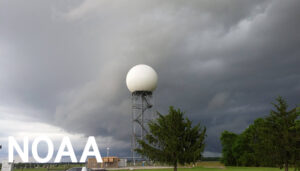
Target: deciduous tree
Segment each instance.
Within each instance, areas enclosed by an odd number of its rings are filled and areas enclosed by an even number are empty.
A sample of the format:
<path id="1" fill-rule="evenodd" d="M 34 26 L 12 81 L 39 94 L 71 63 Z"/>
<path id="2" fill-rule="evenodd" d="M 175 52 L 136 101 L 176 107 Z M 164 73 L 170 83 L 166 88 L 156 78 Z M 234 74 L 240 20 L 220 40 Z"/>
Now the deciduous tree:
<path id="1" fill-rule="evenodd" d="M 221 162 L 225 164 L 227 166 L 233 166 L 237 165 L 237 162 L 235 157 L 233 153 L 233 145 L 235 142 L 238 136 L 237 134 L 228 131 L 224 131 L 221 136 L 222 152 L 222 157 Z"/>

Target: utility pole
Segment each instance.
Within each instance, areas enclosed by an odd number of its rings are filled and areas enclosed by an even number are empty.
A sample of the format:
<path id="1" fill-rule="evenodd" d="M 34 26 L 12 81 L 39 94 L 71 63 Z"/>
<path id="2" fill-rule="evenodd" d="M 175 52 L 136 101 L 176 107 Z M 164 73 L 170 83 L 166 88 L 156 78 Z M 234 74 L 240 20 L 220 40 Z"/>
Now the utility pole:
<path id="1" fill-rule="evenodd" d="M 111 148 L 107 147 L 107 157 L 109 157 L 109 149 Z"/>

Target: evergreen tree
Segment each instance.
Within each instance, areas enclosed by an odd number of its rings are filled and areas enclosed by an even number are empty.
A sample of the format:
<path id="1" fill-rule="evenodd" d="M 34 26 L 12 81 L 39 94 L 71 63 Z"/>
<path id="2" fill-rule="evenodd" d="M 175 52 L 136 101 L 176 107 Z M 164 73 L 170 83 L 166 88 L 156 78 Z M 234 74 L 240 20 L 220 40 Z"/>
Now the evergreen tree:
<path id="1" fill-rule="evenodd" d="M 295 140 L 294 148 L 293 159 L 292 158 L 293 164 L 294 165 L 296 169 L 300 170 L 300 120 L 297 120 L 296 123 L 295 127 L 293 129 L 292 127 L 293 133 L 295 136 L 296 142 Z"/>
<path id="2" fill-rule="evenodd" d="M 178 109 L 177 111 L 172 107 L 169 108 L 169 113 L 165 116 L 158 113 L 158 119 L 149 123 L 149 127 L 150 133 L 146 135 L 146 140 L 142 140 L 138 141 L 140 148 L 136 149 L 137 153 L 147 157 L 151 160 L 169 164 L 174 166 L 174 171 L 176 171 L 179 164 L 193 163 L 201 159 L 204 148 L 204 140 L 206 136 L 206 128 L 199 125 L 193 126 L 191 121 L 187 118 L 184 118 L 184 113 Z"/>
<path id="3" fill-rule="evenodd" d="M 296 108 L 291 109 L 293 110 L 288 110 L 288 106 L 286 102 L 282 97 L 279 97 L 276 99 L 278 103 L 276 104 L 274 103 L 275 110 L 271 110 L 270 115 L 270 116 L 266 118 L 267 123 L 268 127 L 272 130 L 266 136 L 267 139 L 268 137 L 271 141 L 272 139 L 272 144 L 270 144 L 273 149 L 273 154 L 275 162 L 281 167 L 279 168 L 285 168 L 285 171 L 288 171 L 289 164 L 295 163 L 291 160 L 294 158 L 296 141 L 295 129 L 296 127 L 296 121 L 298 117 L 299 113 L 298 115 Z"/>

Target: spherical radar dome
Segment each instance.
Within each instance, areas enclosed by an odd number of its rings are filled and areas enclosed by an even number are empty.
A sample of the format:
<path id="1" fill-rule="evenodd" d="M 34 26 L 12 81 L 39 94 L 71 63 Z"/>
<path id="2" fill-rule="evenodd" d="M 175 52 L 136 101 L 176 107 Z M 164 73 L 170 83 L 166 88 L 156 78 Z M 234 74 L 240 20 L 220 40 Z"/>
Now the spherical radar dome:
<path id="1" fill-rule="evenodd" d="M 131 92 L 140 91 L 150 91 L 150 92 L 154 91 L 157 85 L 157 74 L 153 68 L 147 65 L 141 64 L 140 64 L 131 68 L 127 74 L 126 79 L 126 83 L 128 88 Z"/>

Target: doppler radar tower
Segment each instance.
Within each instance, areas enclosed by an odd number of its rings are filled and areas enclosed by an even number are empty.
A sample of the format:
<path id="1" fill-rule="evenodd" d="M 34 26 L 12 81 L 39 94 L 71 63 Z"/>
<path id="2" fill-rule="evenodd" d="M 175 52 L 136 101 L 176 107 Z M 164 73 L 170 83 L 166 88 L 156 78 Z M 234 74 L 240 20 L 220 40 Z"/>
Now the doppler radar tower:
<path id="1" fill-rule="evenodd" d="M 134 150 L 139 147 L 137 140 L 143 140 L 145 136 L 148 132 L 148 127 L 147 123 L 154 118 L 154 113 L 150 110 L 153 106 L 151 102 L 152 98 L 152 92 L 156 89 L 157 83 L 157 74 L 153 68 L 147 65 L 140 64 L 131 68 L 127 74 L 126 79 L 126 83 L 128 88 L 132 94 L 132 128 L 131 149 L 133 162 L 134 166 L 136 161 L 137 155 Z"/>

